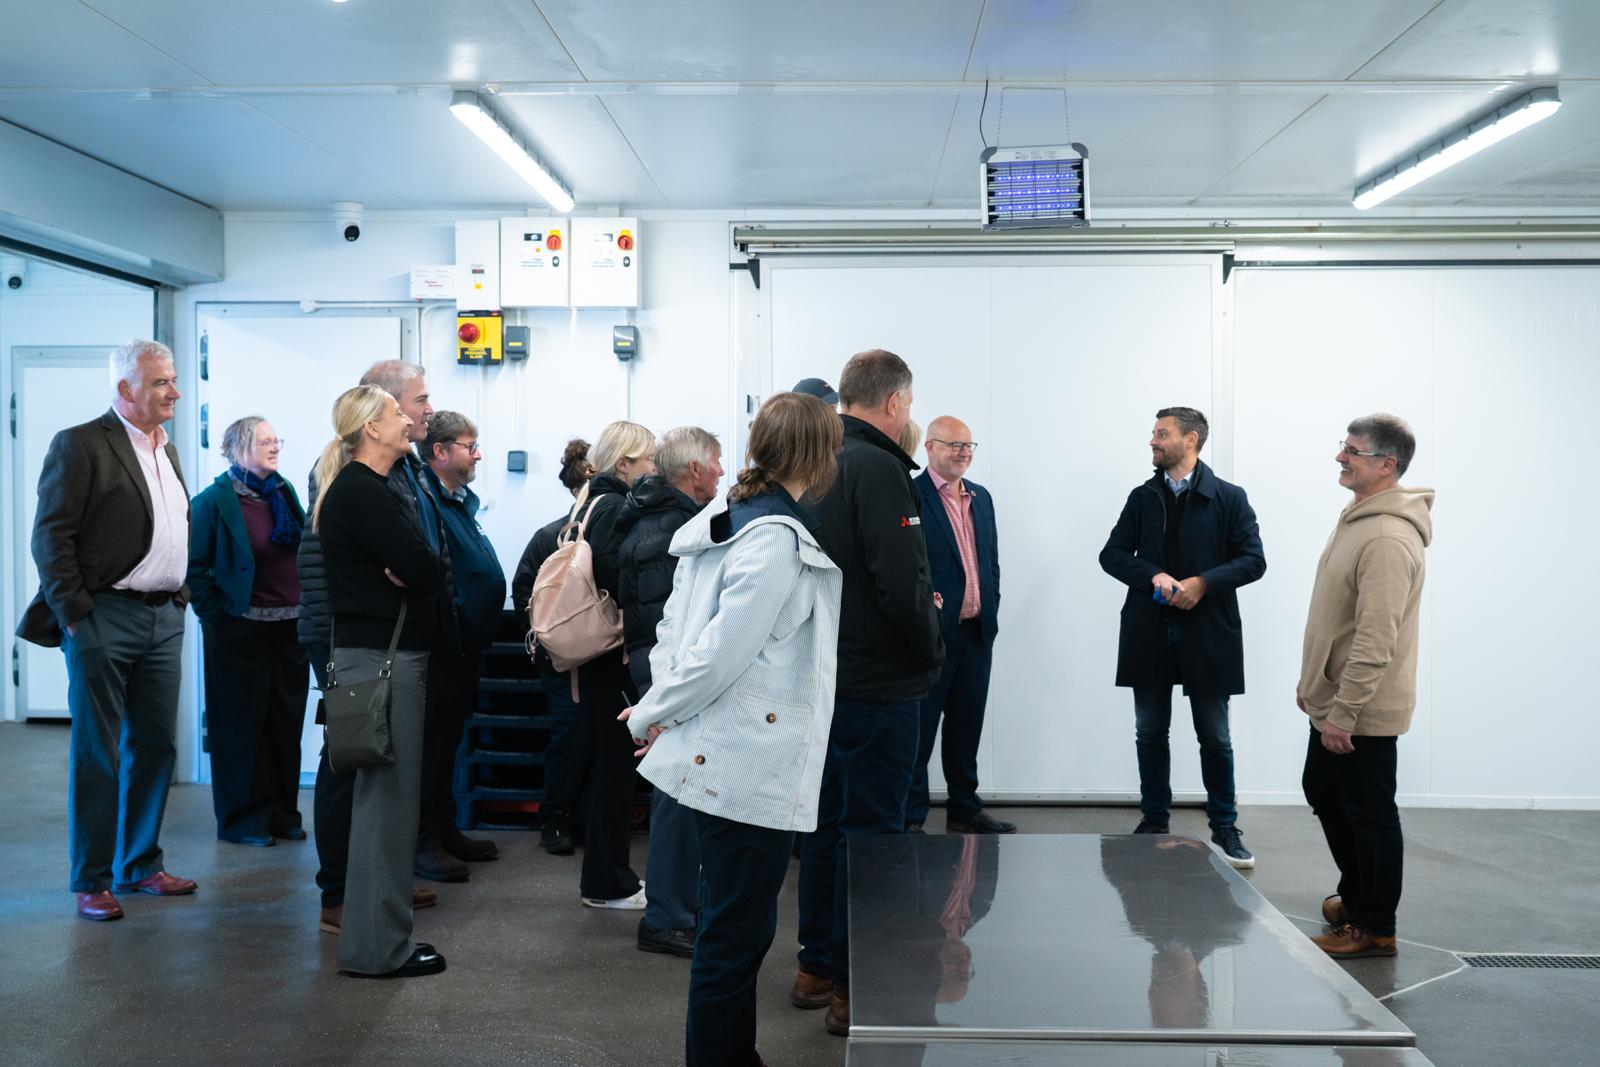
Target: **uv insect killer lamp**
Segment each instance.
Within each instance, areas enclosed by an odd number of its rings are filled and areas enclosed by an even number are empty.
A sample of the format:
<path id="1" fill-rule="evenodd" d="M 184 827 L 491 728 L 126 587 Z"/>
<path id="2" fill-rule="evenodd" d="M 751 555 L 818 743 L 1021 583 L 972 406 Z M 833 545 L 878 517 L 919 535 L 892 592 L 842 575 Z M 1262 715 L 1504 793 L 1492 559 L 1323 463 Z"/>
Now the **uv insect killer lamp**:
<path id="1" fill-rule="evenodd" d="M 1089 197 L 1086 147 L 1077 142 L 1066 145 L 986 148 L 980 155 L 980 188 L 982 199 L 982 230 L 994 230 L 1039 227 L 1087 226 L 1089 222 Z"/>

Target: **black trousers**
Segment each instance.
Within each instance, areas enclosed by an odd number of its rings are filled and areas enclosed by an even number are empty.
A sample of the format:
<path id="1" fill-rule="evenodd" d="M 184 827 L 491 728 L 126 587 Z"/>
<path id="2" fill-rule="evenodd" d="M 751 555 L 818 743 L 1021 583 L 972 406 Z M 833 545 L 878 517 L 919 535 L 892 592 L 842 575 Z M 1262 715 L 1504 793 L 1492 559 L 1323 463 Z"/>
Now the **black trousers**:
<path id="1" fill-rule="evenodd" d="M 980 620 L 966 620 L 945 635 L 945 657 L 938 682 L 921 703 L 919 745 L 906 812 L 906 823 L 920 825 L 927 821 L 930 807 L 928 768 L 934 749 L 936 732 L 940 738 L 941 764 L 947 785 L 946 820 L 971 821 L 981 813 L 983 805 L 977 793 L 978 781 L 977 754 L 982 735 L 992 663 L 992 643 L 984 639 Z M 938 733 L 942 716 L 943 732 Z"/>
<path id="2" fill-rule="evenodd" d="M 778 898 L 790 865 L 792 836 L 790 832 L 736 822 L 702 812 L 683 809 L 694 819 L 701 857 L 698 894 L 703 902 L 692 963 L 686 1026 L 686 1067 L 749 1067 L 757 1062 L 757 974 L 775 936 Z"/>
<path id="3" fill-rule="evenodd" d="M 574 829 L 587 791 L 592 762 L 592 734 L 585 711 L 572 699 L 570 675 L 555 671 L 547 656 L 540 653 L 537 658 L 551 724 L 549 739 L 545 752 L 544 797 L 539 812 L 546 828 Z"/>
<path id="4" fill-rule="evenodd" d="M 342 906 L 344 899 L 356 771 L 336 772 L 330 767 L 325 742 L 320 753 L 314 788 L 314 834 L 319 863 L 316 882 L 322 894 L 321 905 L 326 908 Z M 327 645 L 306 643 L 303 647 L 310 662 L 319 688 L 325 687 L 329 651 Z"/>
<path id="5" fill-rule="evenodd" d="M 1321 823 L 1329 848 L 1340 873 L 1338 891 L 1350 920 L 1371 934 L 1393 937 L 1396 927 L 1396 913 L 1402 890 L 1404 842 L 1396 801 L 1397 737 L 1354 736 L 1355 752 L 1338 756 L 1324 749 L 1319 731 L 1312 727 L 1302 781 L 1305 797 Z"/>
<path id="6" fill-rule="evenodd" d="M 637 779 L 634 745 L 626 725 L 616 720 L 621 710 L 639 699 L 620 648 L 597 658 L 579 668 L 580 704 L 586 722 L 592 756 L 590 801 L 580 886 L 582 897 L 619 900 L 639 891 L 640 881 L 630 866 L 630 838 Z"/>
<path id="7" fill-rule="evenodd" d="M 436 653 L 430 656 L 423 749 L 420 815 L 417 850 L 421 852 L 443 847 L 443 829 L 457 825 L 453 789 L 456 758 L 467 719 L 477 708 L 481 665 L 479 653 L 475 650 L 459 655 Z"/>
<path id="8" fill-rule="evenodd" d="M 206 721 L 212 772 L 212 793 L 218 836 L 228 841 L 251 835 L 281 834 L 301 826 L 298 798 L 302 734 L 308 676 L 307 657 L 297 641 L 295 620 L 266 622 L 222 615 L 203 623 Z"/>

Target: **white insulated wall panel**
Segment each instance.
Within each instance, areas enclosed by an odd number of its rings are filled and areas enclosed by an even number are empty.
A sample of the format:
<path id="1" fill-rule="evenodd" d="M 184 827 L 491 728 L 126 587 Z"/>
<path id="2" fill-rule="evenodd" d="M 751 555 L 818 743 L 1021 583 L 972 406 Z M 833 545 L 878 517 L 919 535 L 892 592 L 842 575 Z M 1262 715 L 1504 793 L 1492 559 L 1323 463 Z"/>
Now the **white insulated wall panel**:
<path id="1" fill-rule="evenodd" d="M 565 219 L 554 217 L 510 217 L 500 220 L 501 304 L 509 308 L 567 307 L 569 303 L 570 253 L 571 232 Z"/>
<path id="2" fill-rule="evenodd" d="M 500 221 L 492 220 L 458 221 L 455 225 L 456 302 L 458 311 L 488 311 L 501 309 L 500 256 Z"/>
<path id="3" fill-rule="evenodd" d="M 573 255 L 571 283 L 571 307 L 634 308 L 639 305 L 639 227 L 637 218 L 612 217 L 608 218 L 574 218 L 572 238 Z"/>

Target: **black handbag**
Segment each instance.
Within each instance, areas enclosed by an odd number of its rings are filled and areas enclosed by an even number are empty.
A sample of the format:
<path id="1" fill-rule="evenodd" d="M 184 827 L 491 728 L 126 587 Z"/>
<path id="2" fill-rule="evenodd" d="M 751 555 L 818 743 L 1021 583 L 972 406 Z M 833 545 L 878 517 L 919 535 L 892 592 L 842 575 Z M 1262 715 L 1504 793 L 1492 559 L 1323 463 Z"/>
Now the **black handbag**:
<path id="1" fill-rule="evenodd" d="M 333 628 L 330 622 L 330 650 L 323 701 L 325 705 L 325 741 L 330 769 L 342 773 L 365 767 L 391 766 L 396 762 L 390 722 L 391 676 L 394 657 L 407 612 L 404 601 L 383 664 L 375 678 L 344 685 L 338 681 L 333 660 Z"/>

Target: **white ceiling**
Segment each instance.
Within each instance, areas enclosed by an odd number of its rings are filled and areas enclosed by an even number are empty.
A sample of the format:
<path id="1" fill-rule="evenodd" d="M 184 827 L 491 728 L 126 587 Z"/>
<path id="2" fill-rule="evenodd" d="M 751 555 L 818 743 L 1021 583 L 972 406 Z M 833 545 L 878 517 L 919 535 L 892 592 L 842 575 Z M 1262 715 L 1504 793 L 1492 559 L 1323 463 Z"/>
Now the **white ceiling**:
<path id="1" fill-rule="evenodd" d="M 1352 187 L 1429 140 L 1533 85 L 1559 84 L 1565 105 L 1556 116 L 1390 202 L 1385 208 L 1593 211 L 1600 202 L 1600 0 L 812 0 L 793 4 L 706 0 L 0 0 L 0 117 L 224 211 L 322 209 L 335 200 L 360 200 L 370 209 L 474 209 L 528 204 L 531 193 L 447 113 L 452 89 L 484 91 L 573 188 L 580 207 L 767 209 L 965 208 L 974 205 L 984 79 L 992 79 L 982 130 L 1007 144 L 1083 142 L 1090 148 L 1096 208 L 1327 211 L 1347 208 Z"/>

